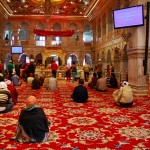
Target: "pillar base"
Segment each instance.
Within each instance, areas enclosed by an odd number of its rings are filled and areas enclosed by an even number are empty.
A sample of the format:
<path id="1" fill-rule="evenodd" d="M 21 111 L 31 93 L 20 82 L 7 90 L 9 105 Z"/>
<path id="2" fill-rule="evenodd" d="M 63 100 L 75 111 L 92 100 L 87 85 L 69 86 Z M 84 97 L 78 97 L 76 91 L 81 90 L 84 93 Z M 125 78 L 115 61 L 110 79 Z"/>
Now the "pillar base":
<path id="1" fill-rule="evenodd" d="M 148 85 L 146 86 L 138 86 L 130 85 L 133 91 L 133 95 L 138 96 L 148 96 Z"/>

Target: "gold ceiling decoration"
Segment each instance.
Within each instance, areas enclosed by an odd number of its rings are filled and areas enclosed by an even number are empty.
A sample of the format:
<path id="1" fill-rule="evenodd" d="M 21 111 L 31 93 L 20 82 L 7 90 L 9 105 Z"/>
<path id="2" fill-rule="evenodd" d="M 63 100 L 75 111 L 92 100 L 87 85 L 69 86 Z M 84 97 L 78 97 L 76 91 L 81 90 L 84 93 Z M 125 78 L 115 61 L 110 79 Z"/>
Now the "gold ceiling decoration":
<path id="1" fill-rule="evenodd" d="M 5 8 L 9 7 L 12 11 L 11 15 L 24 15 L 28 16 L 35 15 L 45 15 L 48 19 L 48 16 L 52 15 L 57 17 L 62 16 L 84 16 L 84 13 L 85 15 L 87 9 L 90 10 L 90 7 L 93 6 L 93 1 L 98 1 L 96 0 L 6 0 L 8 6 Z"/>
<path id="2" fill-rule="evenodd" d="M 59 4 L 65 2 L 67 0 L 51 0 L 51 4 L 52 2 L 55 6 L 55 4 Z M 37 4 L 44 4 L 46 0 L 30 0 L 33 2 Z"/>

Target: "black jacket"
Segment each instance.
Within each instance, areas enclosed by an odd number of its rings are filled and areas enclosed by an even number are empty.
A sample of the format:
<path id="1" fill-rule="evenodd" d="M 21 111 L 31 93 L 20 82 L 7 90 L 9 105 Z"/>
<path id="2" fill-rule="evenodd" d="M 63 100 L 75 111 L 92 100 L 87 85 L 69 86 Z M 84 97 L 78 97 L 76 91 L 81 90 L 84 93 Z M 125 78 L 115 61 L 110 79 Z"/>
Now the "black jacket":
<path id="1" fill-rule="evenodd" d="M 21 113 L 19 117 L 19 122 L 21 126 L 22 126 L 26 133 L 29 137 L 34 139 L 38 142 L 42 142 L 45 136 L 45 133 L 49 131 L 48 125 L 48 121 L 44 112 L 42 108 L 34 107 L 30 109 L 25 109 L 21 111 Z"/>
<path id="2" fill-rule="evenodd" d="M 75 88 L 72 95 L 71 96 L 75 102 L 80 102 L 83 103 L 81 102 L 86 102 L 88 98 L 88 93 L 87 88 L 82 85 L 79 85 L 76 87 Z"/>

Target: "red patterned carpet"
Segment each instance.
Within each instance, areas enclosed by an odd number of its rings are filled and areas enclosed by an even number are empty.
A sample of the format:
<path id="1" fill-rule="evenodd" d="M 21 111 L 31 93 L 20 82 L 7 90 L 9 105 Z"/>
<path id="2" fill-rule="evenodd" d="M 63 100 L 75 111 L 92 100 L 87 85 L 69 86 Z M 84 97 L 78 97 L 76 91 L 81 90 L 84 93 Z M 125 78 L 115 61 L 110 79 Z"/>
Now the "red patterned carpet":
<path id="1" fill-rule="evenodd" d="M 111 150 L 150 150 L 150 99 L 147 97 L 134 97 L 134 106 L 130 108 L 121 108 L 113 104 L 112 99 L 112 89 L 108 89 L 108 91 L 104 93 L 98 92 L 94 90 L 88 89 L 89 93 L 89 99 L 87 103 L 81 104 L 73 102 L 70 96 L 74 87 L 77 83 L 72 84 L 64 81 L 60 81 L 58 82 L 60 89 L 57 91 L 53 91 L 45 90 L 42 86 L 41 90 L 31 90 L 24 82 L 21 87 L 17 87 L 19 95 L 18 103 L 13 109 L 12 111 L 6 114 L 0 114 L 0 150 L 10 150 L 8 149 L 17 150 L 25 149 L 28 150 L 39 150 L 37 149 L 46 150 Z M 14 134 L 16 129 L 18 117 L 21 109 L 25 106 L 24 102 L 27 96 L 34 95 L 37 97 L 39 106 L 43 108 L 48 118 L 51 122 L 50 131 L 50 141 L 41 144 L 24 144 L 9 140 Z"/>

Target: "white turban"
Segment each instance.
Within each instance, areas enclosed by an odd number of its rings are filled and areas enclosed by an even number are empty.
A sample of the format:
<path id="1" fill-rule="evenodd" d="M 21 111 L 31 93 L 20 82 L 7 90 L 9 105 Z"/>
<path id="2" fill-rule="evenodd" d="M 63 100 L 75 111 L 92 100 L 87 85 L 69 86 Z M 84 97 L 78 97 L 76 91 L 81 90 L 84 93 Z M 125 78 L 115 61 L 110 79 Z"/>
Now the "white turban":
<path id="1" fill-rule="evenodd" d="M 126 81 L 123 81 L 122 85 L 124 86 L 130 84 Z"/>
<path id="2" fill-rule="evenodd" d="M 6 83 L 2 81 L 1 83 L 0 81 L 0 89 L 7 89 L 7 84 Z"/>

